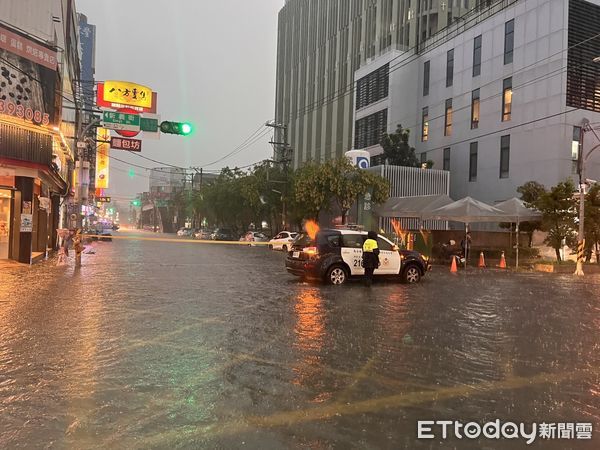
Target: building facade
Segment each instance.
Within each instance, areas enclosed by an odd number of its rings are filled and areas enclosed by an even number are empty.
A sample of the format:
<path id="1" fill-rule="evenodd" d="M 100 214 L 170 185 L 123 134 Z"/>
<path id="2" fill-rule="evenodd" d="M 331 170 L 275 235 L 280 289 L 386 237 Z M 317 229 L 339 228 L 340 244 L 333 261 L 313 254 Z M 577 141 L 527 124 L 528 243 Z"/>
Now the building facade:
<path id="1" fill-rule="evenodd" d="M 435 168 L 451 171 L 450 197 L 461 198 L 468 195 L 490 203 L 502 201 L 516 195 L 517 187 L 532 179 L 550 187 L 570 177 L 577 183 L 576 162 L 579 149 L 582 119 L 600 123 L 600 65 L 592 60 L 600 54 L 600 1 L 568 0 L 507 0 L 494 2 L 488 8 L 471 11 L 440 35 L 435 35 L 424 41 L 418 53 L 396 51 L 383 55 L 360 68 L 356 73 L 357 84 L 354 135 L 355 147 L 376 155 L 382 151 L 378 143 L 382 133 L 394 131 L 399 123 L 410 132 L 410 142 L 423 162 L 432 160 Z M 587 164 L 589 178 L 600 179 L 599 153 Z M 597 143 L 592 133 L 585 133 L 584 149 L 588 150 Z"/>
<path id="2" fill-rule="evenodd" d="M 57 248 L 57 229 L 65 225 L 70 214 L 65 199 L 72 196 L 72 178 L 75 156 L 73 151 L 79 119 L 79 108 L 76 95 L 75 83 L 79 73 L 79 58 L 77 17 L 73 0 L 56 0 L 40 3 L 33 0 L 3 0 L 1 17 L 0 26 L 0 259 L 11 259 L 24 263 L 30 263 L 47 255 L 48 249 Z"/>
<path id="3" fill-rule="evenodd" d="M 423 42 L 461 17 L 472 8 L 483 7 L 490 1 L 462 0 L 288 0 L 280 12 L 278 22 L 278 43 L 276 99 L 275 117 L 277 123 L 287 126 L 287 134 L 292 151 L 291 158 L 295 168 L 307 160 L 321 161 L 342 155 L 353 147 L 353 125 L 355 73 L 360 67 L 375 58 L 394 50 L 415 52 Z M 276 140 L 281 143 L 285 137 L 282 131 Z"/>

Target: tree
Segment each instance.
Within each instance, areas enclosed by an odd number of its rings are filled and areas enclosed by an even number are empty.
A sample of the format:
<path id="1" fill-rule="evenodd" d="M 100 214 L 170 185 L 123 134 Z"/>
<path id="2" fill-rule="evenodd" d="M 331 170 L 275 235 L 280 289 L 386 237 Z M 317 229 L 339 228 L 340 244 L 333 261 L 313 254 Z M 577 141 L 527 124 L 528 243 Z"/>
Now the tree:
<path id="1" fill-rule="evenodd" d="M 398 125 L 396 131 L 390 134 L 383 134 L 380 143 L 383 149 L 383 157 L 389 164 L 393 165 L 413 167 L 421 167 L 421 164 L 416 155 L 414 148 L 409 145 L 409 129 L 403 129 L 401 125 Z"/>
<path id="2" fill-rule="evenodd" d="M 309 162 L 295 172 L 294 197 L 296 208 L 303 214 L 305 219 L 312 219 L 318 222 L 320 212 L 329 209 L 331 201 L 331 193 L 329 189 L 329 180 L 322 167 L 313 162 Z"/>
<path id="3" fill-rule="evenodd" d="M 592 253 L 595 249 L 596 259 L 597 263 L 600 264 L 599 258 L 600 254 L 600 185 L 596 184 L 591 188 L 586 196 L 584 229 L 586 244 L 585 248 L 586 258 L 589 263 Z"/>
<path id="4" fill-rule="evenodd" d="M 334 160 L 330 160 L 321 167 L 324 172 L 324 177 L 328 180 L 329 186 L 329 190 L 333 198 L 337 202 L 342 214 L 342 223 L 347 225 L 347 216 L 350 209 L 359 196 L 365 195 L 367 192 L 372 191 L 372 201 L 379 204 L 385 202 L 389 195 L 389 183 L 383 178 L 379 176 L 368 172 L 355 166 L 345 156 Z"/>
<path id="5" fill-rule="evenodd" d="M 563 240 L 566 240 L 568 246 L 575 244 L 575 220 L 577 216 L 577 212 L 574 206 L 573 194 L 575 190 L 574 186 L 571 180 L 566 180 L 553 187 L 548 191 L 533 193 L 538 195 L 537 199 L 530 197 L 534 202 L 527 203 L 538 209 L 543 215 L 541 225 L 541 229 L 548 233 L 545 242 L 555 250 L 557 261 L 561 261 L 560 252 Z"/>
<path id="6" fill-rule="evenodd" d="M 530 181 L 517 188 L 517 192 L 521 195 L 521 199 L 527 207 L 536 208 L 535 203 L 546 190 L 545 186 L 536 181 Z M 541 221 L 528 221 L 520 223 L 520 231 L 524 232 L 528 235 L 529 247 L 532 247 L 533 234 L 536 230 L 540 230 L 542 226 Z M 509 228 L 513 227 L 513 224 L 501 224 L 501 228 Z"/>

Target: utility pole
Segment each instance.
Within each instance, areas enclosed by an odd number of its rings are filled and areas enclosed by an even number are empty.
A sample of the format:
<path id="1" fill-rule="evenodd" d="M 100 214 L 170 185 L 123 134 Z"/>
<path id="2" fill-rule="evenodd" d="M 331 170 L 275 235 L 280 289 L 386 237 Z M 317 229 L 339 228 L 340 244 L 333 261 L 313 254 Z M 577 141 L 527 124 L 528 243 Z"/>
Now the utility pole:
<path id="1" fill-rule="evenodd" d="M 287 225 L 287 206 L 286 201 L 288 193 L 289 162 L 291 162 L 290 151 L 292 150 L 288 141 L 288 129 L 287 125 L 273 122 L 268 122 L 264 125 L 279 130 L 283 130 L 283 142 L 270 142 L 272 145 L 276 145 L 280 147 L 280 153 L 279 162 L 283 165 L 284 179 L 284 188 L 282 196 L 282 229 L 285 230 Z"/>
<path id="2" fill-rule="evenodd" d="M 587 184 L 587 181 L 585 173 L 585 165 L 590 156 L 600 145 L 599 143 L 590 149 L 586 155 L 583 144 L 585 132 L 592 132 L 598 141 L 600 142 L 600 138 L 593 127 L 592 128 L 588 119 L 583 119 L 581 123 L 581 132 L 580 147 L 578 157 L 578 166 L 579 182 L 580 196 L 579 219 L 578 241 L 577 252 L 577 265 L 574 275 L 579 276 L 584 276 L 583 268 L 585 245 L 585 232 L 584 228 L 585 212 L 585 192 Z"/>

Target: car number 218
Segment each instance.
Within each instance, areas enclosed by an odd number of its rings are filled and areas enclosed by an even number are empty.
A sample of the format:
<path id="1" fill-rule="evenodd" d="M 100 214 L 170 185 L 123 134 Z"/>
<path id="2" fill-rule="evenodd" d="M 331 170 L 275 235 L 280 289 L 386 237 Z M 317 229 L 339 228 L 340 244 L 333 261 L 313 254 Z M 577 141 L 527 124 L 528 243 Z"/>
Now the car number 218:
<path id="1" fill-rule="evenodd" d="M 355 268 L 359 267 L 363 267 L 362 259 L 354 259 L 353 261 L 353 265 Z"/>

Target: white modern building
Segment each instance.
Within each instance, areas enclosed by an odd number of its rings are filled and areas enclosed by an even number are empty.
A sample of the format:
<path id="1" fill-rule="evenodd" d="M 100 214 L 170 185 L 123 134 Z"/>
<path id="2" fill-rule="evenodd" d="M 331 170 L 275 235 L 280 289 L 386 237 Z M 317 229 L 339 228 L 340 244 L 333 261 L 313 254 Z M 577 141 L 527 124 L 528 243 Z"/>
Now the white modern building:
<path id="1" fill-rule="evenodd" d="M 423 161 L 432 160 L 435 168 L 451 171 L 450 195 L 454 198 L 469 196 L 491 203 L 502 201 L 516 195 L 517 187 L 532 179 L 549 187 L 571 176 L 577 184 L 576 163 L 582 118 L 600 125 L 600 64 L 593 61 L 600 53 L 600 0 L 502 0 L 493 2 L 486 8 L 472 10 L 447 28 L 425 40 L 417 51 L 392 50 L 364 64 L 355 74 L 354 149 L 367 149 L 374 157 L 382 151 L 378 143 L 383 132 L 394 132 L 398 124 L 410 130 L 410 141 Z M 588 178 L 600 180 L 600 149 L 587 165 Z M 586 152 L 600 141 L 591 132 L 585 133 L 583 147 Z"/>
<path id="2" fill-rule="evenodd" d="M 321 161 L 341 156 L 352 147 L 355 71 L 371 59 L 394 50 L 412 51 L 424 41 L 457 20 L 472 8 L 485 8 L 492 0 L 286 0 L 279 14 L 278 25 L 277 74 L 275 121 L 288 127 L 287 136 L 291 145 L 293 166 L 297 167 L 308 160 Z M 283 132 L 275 140 L 283 143 Z M 275 157 L 281 157 L 276 151 Z"/>

